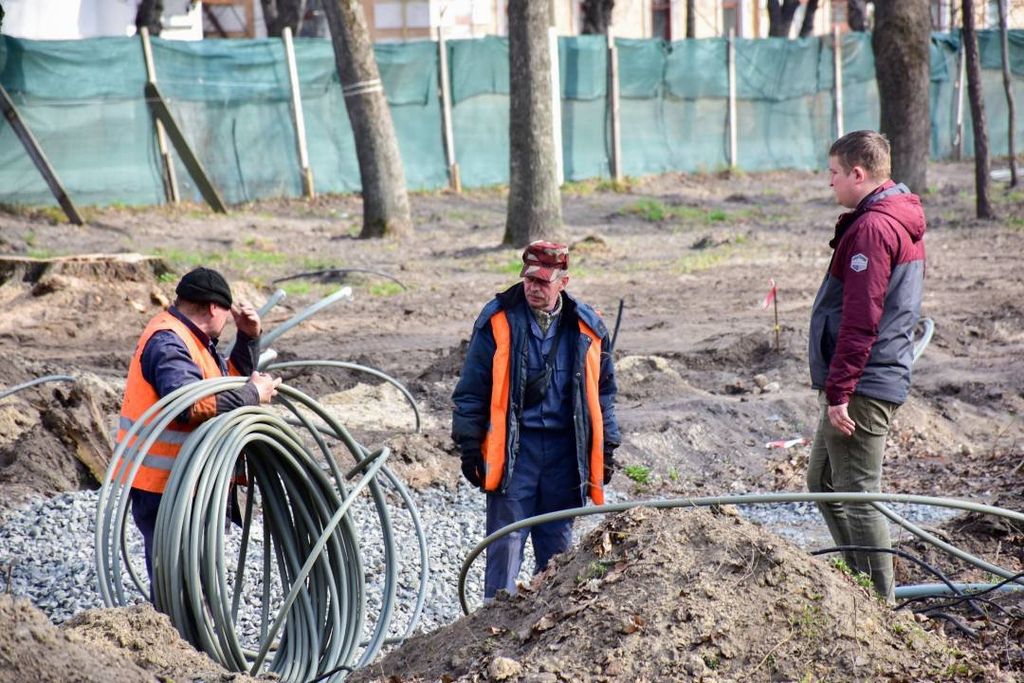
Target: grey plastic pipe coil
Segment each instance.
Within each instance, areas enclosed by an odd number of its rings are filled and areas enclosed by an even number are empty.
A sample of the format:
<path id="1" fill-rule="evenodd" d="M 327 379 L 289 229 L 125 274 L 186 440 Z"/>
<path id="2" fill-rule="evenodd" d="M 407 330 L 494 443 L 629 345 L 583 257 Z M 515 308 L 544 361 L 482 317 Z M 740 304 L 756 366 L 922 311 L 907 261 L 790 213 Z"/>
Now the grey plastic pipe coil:
<path id="1" fill-rule="evenodd" d="M 337 669 L 327 680 L 340 680 L 348 670 L 367 664 L 385 644 L 394 611 L 399 559 L 384 491 L 377 479 L 378 473 L 393 484 L 409 510 L 420 538 L 420 582 L 418 599 L 403 639 L 414 630 L 421 612 L 427 585 L 427 553 L 419 520 L 408 492 L 386 468 L 387 448 L 370 455 L 334 417 L 301 391 L 281 384 L 278 399 L 309 432 L 326 468 L 285 420 L 266 407 L 242 408 L 206 421 L 189 436 L 178 455 L 159 511 L 155 533 L 153 600 L 157 608 L 168 613 L 180 634 L 230 670 L 259 673 L 265 662 L 285 681 L 301 681 Z M 141 592 L 146 593 L 125 552 L 124 542 L 129 486 L 151 445 L 174 418 L 196 401 L 243 384 L 247 379 L 227 376 L 185 386 L 156 403 L 130 429 L 125 440 L 115 450 L 98 503 L 95 540 L 98 587 L 106 606 L 129 603 L 122 576 L 122 558 Z M 371 496 L 382 528 L 385 567 L 380 612 L 368 641 L 361 642 L 366 616 L 366 589 L 358 536 L 347 512 L 363 489 Z M 260 498 L 264 535 L 262 616 L 258 651 L 243 649 L 235 629 L 241 591 L 232 590 L 243 582 L 255 498 Z M 237 567 L 231 573 L 224 552 L 225 502 L 237 459 L 244 448 L 250 484 Z M 319 428 L 312 425 L 310 412 L 348 449 L 356 465 L 343 474 Z M 271 615 L 271 573 L 275 565 L 287 597 Z"/>
<path id="2" fill-rule="evenodd" d="M 471 550 L 461 566 L 458 586 L 460 603 L 464 613 L 469 614 L 469 607 L 465 593 L 465 583 L 469 568 L 482 551 L 496 540 L 520 529 L 553 521 L 598 514 L 615 513 L 638 507 L 663 508 L 694 507 L 794 502 L 847 502 L 874 503 L 895 502 L 945 507 L 994 515 L 1024 523 L 1024 513 L 958 499 L 894 493 L 772 493 L 706 497 L 641 500 L 597 506 L 575 508 L 535 516 L 505 526 L 486 537 Z M 1014 574 L 1001 568 L 994 567 L 1003 578 L 1011 578 Z"/>
<path id="3" fill-rule="evenodd" d="M 332 304 L 343 299 L 349 299 L 353 296 L 351 287 L 344 286 L 328 296 L 323 298 L 305 309 L 277 327 L 263 334 L 260 340 L 260 351 L 264 350 L 279 337 L 306 319 Z"/>
<path id="4" fill-rule="evenodd" d="M 916 362 L 924 352 L 933 336 L 935 327 L 934 322 L 931 318 L 923 318 L 918 323 L 924 328 L 920 337 L 914 341 L 913 354 L 912 362 Z"/>
<path id="5" fill-rule="evenodd" d="M 58 381 L 67 382 L 75 382 L 76 378 L 69 375 L 50 375 L 41 377 L 16 385 L 7 389 L 0 393 L 0 400 L 8 396 L 27 388 L 45 383 Z"/>
<path id="6" fill-rule="evenodd" d="M 417 403 L 412 395 L 404 385 L 396 379 L 379 370 L 363 365 L 344 361 L 328 360 L 301 360 L 276 363 L 266 366 L 263 370 L 270 371 L 299 367 L 330 367 L 351 370 L 366 373 L 384 380 L 398 389 L 414 411 L 415 419 L 415 432 L 421 432 L 421 418 Z"/>

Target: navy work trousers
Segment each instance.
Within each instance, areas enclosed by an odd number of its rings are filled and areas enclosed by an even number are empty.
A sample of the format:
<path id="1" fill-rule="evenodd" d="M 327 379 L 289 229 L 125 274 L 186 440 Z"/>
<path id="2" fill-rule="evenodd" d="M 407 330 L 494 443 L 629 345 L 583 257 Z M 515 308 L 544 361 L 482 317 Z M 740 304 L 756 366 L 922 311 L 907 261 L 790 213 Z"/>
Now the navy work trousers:
<path id="1" fill-rule="evenodd" d="M 506 494 L 492 493 L 487 496 L 486 531 L 488 535 L 509 524 L 540 514 L 582 506 L 579 472 L 573 430 L 522 429 L 520 436 L 520 446 Z M 486 550 L 485 585 L 484 599 L 493 598 L 499 589 L 515 594 L 517 580 L 523 560 L 527 535 L 531 536 L 536 563 L 534 574 L 543 570 L 553 556 L 568 549 L 572 539 L 572 519 L 547 523 L 516 531 L 492 543 Z"/>
<path id="2" fill-rule="evenodd" d="M 143 537 L 145 550 L 145 558 L 147 573 L 152 585 L 152 566 L 153 538 L 159 506 L 163 495 L 138 489 L 132 488 L 130 494 L 133 520 Z"/>

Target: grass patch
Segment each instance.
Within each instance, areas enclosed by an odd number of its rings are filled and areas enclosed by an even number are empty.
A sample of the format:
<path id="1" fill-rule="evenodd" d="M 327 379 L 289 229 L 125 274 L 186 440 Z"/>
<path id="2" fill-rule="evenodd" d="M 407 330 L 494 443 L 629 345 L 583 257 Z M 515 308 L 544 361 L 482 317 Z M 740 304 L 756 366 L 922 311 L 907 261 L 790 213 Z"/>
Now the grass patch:
<path id="1" fill-rule="evenodd" d="M 285 291 L 286 295 L 291 296 L 301 296 L 309 294 L 312 291 L 313 287 L 312 283 L 304 280 L 293 280 L 283 283 L 281 283 L 280 288 Z"/>
<path id="2" fill-rule="evenodd" d="M 853 569 L 845 560 L 840 557 L 835 557 L 830 560 L 830 564 L 835 568 L 845 574 L 851 577 L 857 585 L 867 589 L 873 589 L 873 584 L 870 575 Z"/>
<path id="3" fill-rule="evenodd" d="M 590 196 L 595 193 L 630 193 L 633 188 L 633 179 L 627 177 L 620 181 L 608 178 L 590 179 L 566 182 L 562 186 L 561 190 L 564 195 L 580 197 Z"/>
<path id="4" fill-rule="evenodd" d="M 390 281 L 371 285 L 368 292 L 373 296 L 382 297 L 390 297 L 401 293 L 403 289 L 400 285 L 394 282 Z"/>
<path id="5" fill-rule="evenodd" d="M 737 216 L 722 209 L 706 209 L 697 207 L 669 205 L 657 199 L 645 198 L 639 200 L 620 210 L 618 214 L 636 216 L 647 222 L 658 223 L 670 221 L 705 224 L 727 222 Z"/>
<path id="6" fill-rule="evenodd" d="M 638 484 L 645 485 L 651 483 L 651 471 L 649 467 L 642 465 L 626 465 L 623 469 L 623 471 L 628 478 Z"/>

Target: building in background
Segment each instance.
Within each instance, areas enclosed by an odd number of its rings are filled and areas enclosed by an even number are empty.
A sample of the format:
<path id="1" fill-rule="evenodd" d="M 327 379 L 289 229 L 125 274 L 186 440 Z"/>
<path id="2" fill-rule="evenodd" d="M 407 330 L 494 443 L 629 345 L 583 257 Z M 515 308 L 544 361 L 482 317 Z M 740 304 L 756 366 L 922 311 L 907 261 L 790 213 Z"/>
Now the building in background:
<path id="1" fill-rule="evenodd" d="M 372 37 L 376 42 L 387 42 L 435 39 L 440 28 L 451 39 L 507 34 L 507 0 L 361 0 Z M 2 0 L 5 11 L 4 34 L 35 39 L 66 39 L 134 35 L 138 0 Z M 164 0 L 163 38 L 197 40 L 203 38 L 259 38 L 267 36 L 261 0 Z M 615 0 L 612 24 L 614 35 L 625 38 L 659 38 L 676 41 L 687 36 L 686 16 L 688 0 Z M 767 0 L 693 0 L 696 38 L 721 37 L 732 31 L 740 38 L 768 37 L 769 28 Z M 819 0 L 814 17 L 814 35 L 829 34 L 835 24 L 847 31 L 848 0 Z M 559 35 L 579 35 L 583 24 L 581 0 L 549 0 Z M 932 30 L 947 31 L 960 27 L 959 0 L 931 0 Z M 303 22 L 297 34 L 309 37 L 329 36 L 321 5 L 325 0 L 306 0 Z M 976 23 L 981 29 L 998 27 L 998 0 L 980 0 L 976 7 Z M 1010 0 L 1010 28 L 1024 28 L 1024 0 Z M 795 38 L 803 22 L 807 0 L 802 0 L 791 23 L 790 36 Z"/>

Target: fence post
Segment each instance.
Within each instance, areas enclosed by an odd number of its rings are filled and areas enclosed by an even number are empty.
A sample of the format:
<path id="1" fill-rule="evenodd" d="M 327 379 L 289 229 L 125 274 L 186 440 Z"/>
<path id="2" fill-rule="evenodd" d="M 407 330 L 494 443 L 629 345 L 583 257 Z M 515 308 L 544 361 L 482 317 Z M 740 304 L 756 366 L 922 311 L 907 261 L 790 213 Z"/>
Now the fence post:
<path id="1" fill-rule="evenodd" d="M 461 193 L 461 181 L 459 169 L 456 158 L 451 109 L 451 95 L 450 76 L 448 62 L 447 46 L 442 25 L 437 28 L 438 44 L 438 60 L 442 121 L 443 125 L 442 133 L 448 171 L 450 188 L 457 193 Z"/>
<path id="2" fill-rule="evenodd" d="M 953 158 L 958 161 L 962 159 L 963 143 L 964 103 L 964 82 L 966 78 L 966 69 L 965 52 L 963 44 L 963 35 L 961 30 L 961 40 L 958 51 L 958 72 L 955 84 L 954 104 L 955 108 L 955 125 L 953 141 Z"/>
<path id="3" fill-rule="evenodd" d="M 165 195 L 168 201 L 175 204 L 179 203 L 180 198 L 173 160 L 170 156 L 162 123 L 156 118 L 154 122 L 156 133 L 159 153 L 163 167 L 163 180 Z M 147 74 L 147 82 L 155 85 L 156 81 L 155 67 L 152 53 L 148 28 L 143 26 L 138 30 L 142 42 L 145 66 Z"/>
<path id="4" fill-rule="evenodd" d="M 844 133 L 843 86 L 842 71 L 842 63 L 843 59 L 842 50 L 842 42 L 840 32 L 840 28 L 837 23 L 833 28 L 834 85 L 834 107 L 835 129 L 835 139 L 842 137 Z"/>
<path id="5" fill-rule="evenodd" d="M 286 25 L 282 31 L 282 36 L 290 85 L 291 107 L 295 131 L 300 173 L 304 196 L 308 199 L 315 199 L 315 193 L 312 172 L 309 163 L 303 110 L 291 28 Z"/>
<path id="6" fill-rule="evenodd" d="M 728 92 L 729 165 L 731 169 L 736 169 L 738 160 L 737 127 L 736 82 L 735 57 L 735 28 L 730 28 L 727 40 L 727 58 Z"/>
<path id="7" fill-rule="evenodd" d="M 553 25 L 549 29 L 549 42 L 550 64 L 552 124 L 554 149 L 556 165 L 556 175 L 559 186 L 564 185 L 564 163 L 563 150 L 560 77 L 558 41 L 557 29 Z"/>
<path id="8" fill-rule="evenodd" d="M 612 27 L 609 25 L 607 34 L 608 89 L 611 142 L 611 162 L 610 167 L 612 179 L 616 183 L 621 183 L 623 176 L 622 170 L 621 147 L 620 97 L 619 86 L 619 75 L 617 53 Z"/>
<path id="9" fill-rule="evenodd" d="M 5 89 L 0 84 L 0 109 L 22 144 L 33 163 L 41 175 L 70 222 L 75 225 L 83 225 L 84 221 L 56 175 L 45 154 L 28 127 L 24 124 L 12 100 Z"/>

